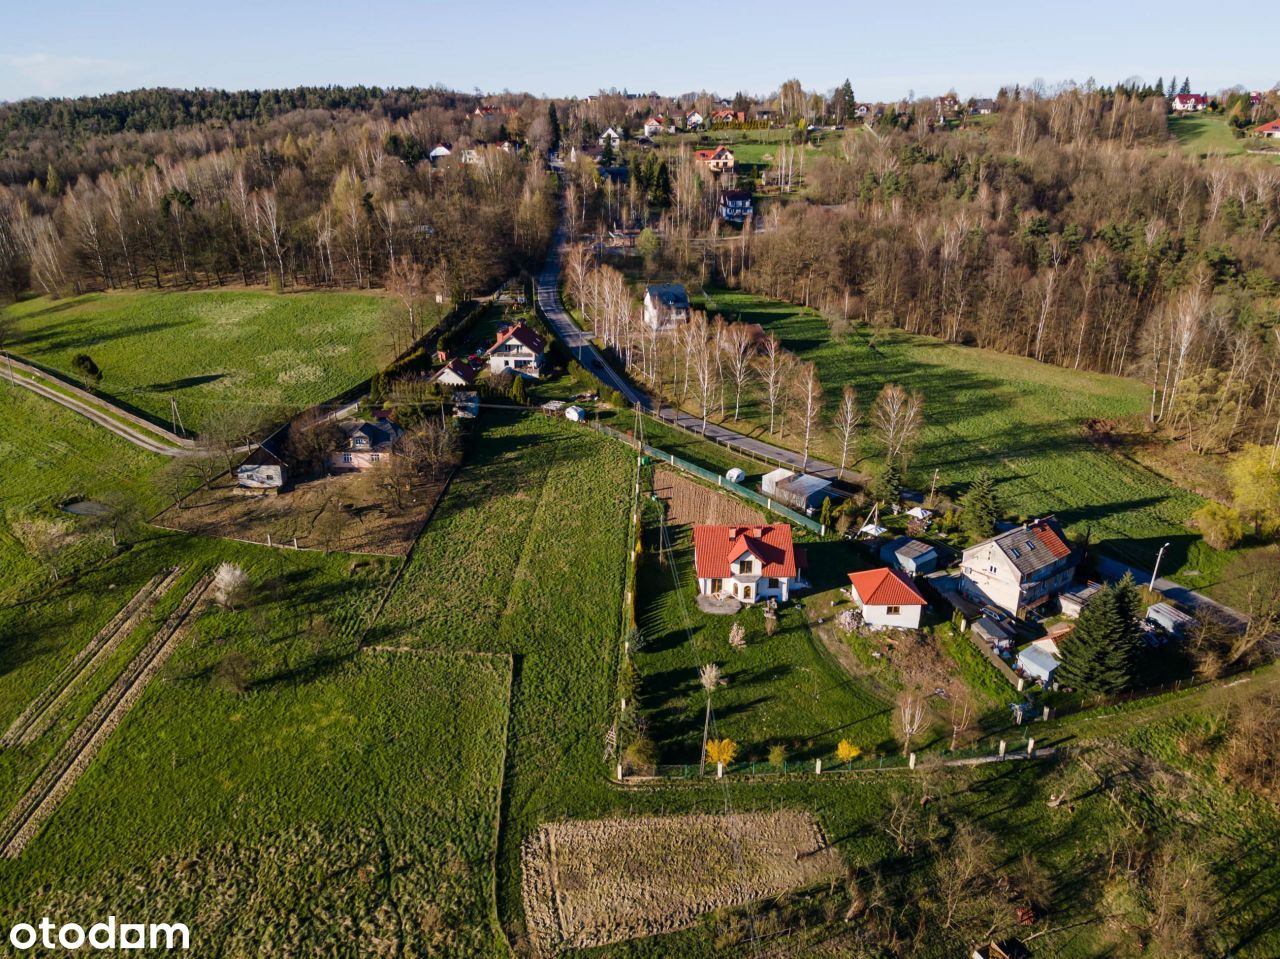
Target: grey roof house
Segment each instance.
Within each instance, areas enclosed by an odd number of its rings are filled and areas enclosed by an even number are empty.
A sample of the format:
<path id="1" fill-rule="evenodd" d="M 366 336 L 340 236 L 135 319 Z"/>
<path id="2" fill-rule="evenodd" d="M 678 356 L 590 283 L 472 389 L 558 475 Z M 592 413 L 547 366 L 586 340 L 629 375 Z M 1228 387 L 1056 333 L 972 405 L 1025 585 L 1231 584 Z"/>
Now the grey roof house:
<path id="1" fill-rule="evenodd" d="M 647 287 L 644 299 L 644 321 L 651 329 L 659 331 L 669 330 L 689 320 L 690 305 L 687 293 L 682 284 L 655 284 Z"/>
<path id="2" fill-rule="evenodd" d="M 881 561 L 911 575 L 924 575 L 937 569 L 938 556 L 934 546 L 920 540 L 905 536 L 893 539 L 883 545 L 879 553 Z"/>

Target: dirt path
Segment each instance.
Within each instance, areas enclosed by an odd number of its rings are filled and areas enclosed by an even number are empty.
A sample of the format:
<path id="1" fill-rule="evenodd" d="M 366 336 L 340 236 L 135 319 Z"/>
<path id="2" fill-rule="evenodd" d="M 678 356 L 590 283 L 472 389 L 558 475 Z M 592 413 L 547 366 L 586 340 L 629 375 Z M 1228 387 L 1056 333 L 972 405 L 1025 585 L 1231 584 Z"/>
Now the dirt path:
<path id="1" fill-rule="evenodd" d="M 54 812 L 112 733 L 118 726 L 198 618 L 208 601 L 207 594 L 213 577 L 206 575 L 200 579 L 152 639 L 125 669 L 85 718 L 0 825 L 0 857 L 16 858 Z"/>
<path id="2" fill-rule="evenodd" d="M 82 688 L 97 668 L 124 640 L 167 592 L 181 573 L 180 568 L 175 567 L 156 575 L 144 585 L 38 695 L 0 738 L 0 746 L 28 745 L 33 742 L 51 726 L 64 703 Z"/>

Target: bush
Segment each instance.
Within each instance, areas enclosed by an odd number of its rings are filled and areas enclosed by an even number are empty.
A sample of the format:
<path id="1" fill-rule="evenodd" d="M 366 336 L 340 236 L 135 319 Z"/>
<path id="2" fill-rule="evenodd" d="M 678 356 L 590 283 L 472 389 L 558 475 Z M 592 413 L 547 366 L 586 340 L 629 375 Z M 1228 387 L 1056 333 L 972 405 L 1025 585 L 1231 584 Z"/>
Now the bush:
<path id="1" fill-rule="evenodd" d="M 1206 543 L 1216 549 L 1230 549 L 1237 545 L 1243 537 L 1245 532 L 1244 520 L 1236 509 L 1211 501 L 1192 514 L 1192 522 L 1201 532 Z"/>
<path id="2" fill-rule="evenodd" d="M 624 751 L 622 759 L 623 768 L 625 773 L 635 775 L 652 775 L 656 772 L 657 764 L 657 750 L 653 741 L 646 737 L 638 737 L 629 744 Z"/>
<path id="3" fill-rule="evenodd" d="M 783 744 L 775 744 L 768 750 L 768 760 L 771 765 L 781 767 L 789 756 L 786 748 Z"/>

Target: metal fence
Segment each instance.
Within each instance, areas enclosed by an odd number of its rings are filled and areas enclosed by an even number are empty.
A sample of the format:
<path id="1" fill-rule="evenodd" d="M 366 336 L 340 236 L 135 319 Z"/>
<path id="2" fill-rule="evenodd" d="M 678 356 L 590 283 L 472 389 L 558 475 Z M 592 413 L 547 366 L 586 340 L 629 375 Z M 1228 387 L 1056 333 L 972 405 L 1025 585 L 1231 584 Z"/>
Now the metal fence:
<path id="1" fill-rule="evenodd" d="M 593 420 L 589 424 L 598 431 L 620 440 L 654 458 L 715 485 L 733 494 L 765 507 L 769 511 L 785 518 L 819 535 L 825 535 L 827 531 L 823 524 L 771 498 L 730 480 L 718 473 L 703 468 L 663 450 L 642 443 L 637 444 L 633 437 Z"/>

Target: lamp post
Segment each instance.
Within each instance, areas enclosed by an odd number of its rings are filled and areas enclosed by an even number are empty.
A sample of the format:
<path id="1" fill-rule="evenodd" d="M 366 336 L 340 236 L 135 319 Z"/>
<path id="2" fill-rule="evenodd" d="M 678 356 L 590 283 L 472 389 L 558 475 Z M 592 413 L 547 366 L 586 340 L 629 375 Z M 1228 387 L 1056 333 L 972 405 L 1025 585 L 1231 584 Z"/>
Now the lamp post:
<path id="1" fill-rule="evenodd" d="M 1164 553 L 1171 544 L 1167 542 L 1159 549 L 1154 569 L 1153 570 L 1149 587 L 1149 591 L 1154 591 L 1159 568 Z"/>

